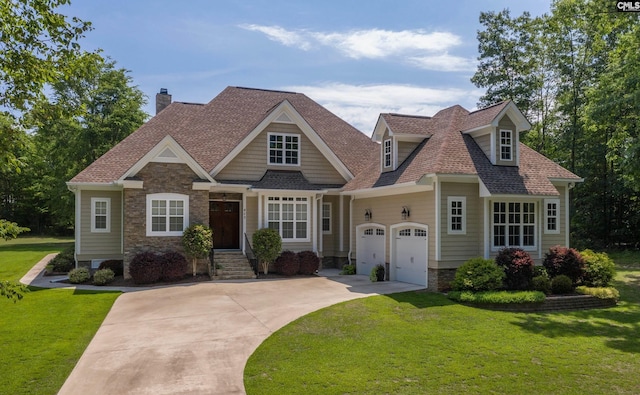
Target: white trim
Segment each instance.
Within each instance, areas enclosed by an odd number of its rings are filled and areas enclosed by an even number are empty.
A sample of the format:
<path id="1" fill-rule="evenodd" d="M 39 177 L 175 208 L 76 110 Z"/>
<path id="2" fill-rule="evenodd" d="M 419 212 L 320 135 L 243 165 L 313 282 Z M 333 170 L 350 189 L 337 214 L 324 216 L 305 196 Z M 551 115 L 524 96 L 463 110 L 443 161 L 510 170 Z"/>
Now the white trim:
<path id="1" fill-rule="evenodd" d="M 499 160 L 503 162 L 513 162 L 515 157 L 514 152 L 514 131 L 507 129 L 499 129 L 497 139 L 498 139 L 499 153 Z M 507 147 L 509 148 L 509 159 L 505 159 L 503 156 L 503 148 Z M 509 143 L 504 145 L 502 141 L 503 139 L 503 133 L 508 133 L 508 137 Z"/>
<path id="2" fill-rule="evenodd" d="M 332 204 L 331 202 L 322 202 L 321 221 L 321 230 L 323 234 L 332 234 L 332 219 L 333 215 Z M 327 230 L 324 229 L 324 222 L 325 218 L 324 213 L 324 209 L 325 205 L 328 206 L 329 210 L 329 217 L 328 215 L 329 223 L 329 229 Z"/>
<path id="3" fill-rule="evenodd" d="M 123 188 L 130 189 L 143 189 L 143 181 L 141 180 L 124 180 L 119 183 L 121 184 Z"/>
<path id="4" fill-rule="evenodd" d="M 146 166 L 149 162 L 167 162 L 166 158 L 158 158 L 168 148 L 180 159 L 178 160 L 171 159 L 169 163 L 184 163 L 198 176 L 216 185 L 216 183 L 206 170 L 203 169 L 173 138 L 168 134 L 121 176 L 115 183 L 121 183 L 127 180 L 126 179 L 135 175 Z"/>
<path id="5" fill-rule="evenodd" d="M 267 150 L 267 160 L 266 162 L 268 166 L 290 166 L 301 167 L 301 143 L 302 143 L 300 134 L 281 132 L 267 132 L 267 142 L 266 146 Z M 271 136 L 282 137 L 282 148 L 276 149 L 275 147 L 273 150 L 281 152 L 282 156 L 282 163 L 271 162 Z M 294 137 L 297 139 L 296 146 L 297 144 L 296 155 L 296 163 L 286 163 L 286 151 L 287 153 L 286 144 L 287 144 L 286 139 L 288 137 Z M 287 150 L 292 152 L 295 150 Z"/>
<path id="6" fill-rule="evenodd" d="M 543 224 L 544 234 L 560 234 L 560 199 L 558 198 L 556 199 L 544 199 L 543 208 Z M 550 218 L 555 218 L 555 229 L 551 230 L 548 229 L 549 221 Z M 549 205 L 555 204 L 555 216 L 549 216 Z"/>
<path id="7" fill-rule="evenodd" d="M 490 245 L 491 251 L 495 252 L 505 247 L 514 247 L 521 248 L 526 251 L 537 251 L 540 244 L 542 242 L 539 236 L 539 212 L 536 210 L 540 210 L 539 200 L 529 199 L 491 199 L 489 204 L 490 216 Z M 523 225 L 533 225 L 534 245 L 524 246 L 524 232 L 520 232 L 519 236 L 520 240 L 520 245 L 510 245 L 508 241 L 509 241 L 508 229 L 510 225 L 509 220 L 509 203 L 529 204 L 533 204 L 535 210 L 533 214 L 534 222 L 533 224 L 530 223 L 524 224 L 522 216 L 524 215 L 522 206 L 521 205 L 520 212 L 521 217 L 519 222 L 511 224 L 513 226 L 518 226 L 522 229 Z M 505 245 L 499 245 L 497 247 L 494 243 L 495 239 L 494 230 L 494 213 L 493 204 L 496 203 L 505 203 L 505 223 L 500 223 L 500 225 L 504 225 L 505 231 Z"/>
<path id="8" fill-rule="evenodd" d="M 246 238 L 245 236 L 247 229 L 246 225 L 247 215 L 246 194 L 242 194 L 242 210 L 241 212 L 242 216 L 241 245 L 243 254 L 246 255 L 246 245 L 245 241 L 248 236 L 248 234 Z"/>
<path id="9" fill-rule="evenodd" d="M 91 197 L 91 233 L 110 233 L 111 213 L 111 198 L 97 197 Z M 105 219 L 105 228 L 96 228 L 96 215 L 98 215 L 96 212 L 96 203 L 106 203 L 106 213 L 104 213 Z"/>
<path id="10" fill-rule="evenodd" d="M 340 252 L 344 251 L 344 197 L 341 195 L 338 196 L 339 202 L 339 250 Z"/>
<path id="11" fill-rule="evenodd" d="M 467 211 L 466 197 L 462 196 L 447 196 L 447 234 L 452 235 L 466 235 Z M 452 223 L 453 215 L 451 206 L 452 202 L 456 202 L 461 203 L 461 230 L 452 230 Z"/>
<path id="12" fill-rule="evenodd" d="M 564 204 L 565 212 L 565 244 L 569 249 L 570 247 L 570 206 L 569 208 L 570 202 L 570 189 L 567 185 L 567 187 L 565 187 L 565 206 Z"/>
<path id="13" fill-rule="evenodd" d="M 81 212 L 82 198 L 81 194 L 82 190 L 78 188 L 74 190 L 76 200 L 75 203 L 75 256 L 74 256 L 76 267 L 78 262 L 77 255 L 81 254 L 82 246 L 81 233 L 82 235 L 81 216 Z"/>
<path id="14" fill-rule="evenodd" d="M 382 161 L 383 169 L 393 168 L 393 142 L 392 138 L 388 138 L 383 141 L 382 148 Z M 388 158 L 388 163 L 390 164 L 387 164 L 387 156 Z M 388 149 L 389 152 L 387 152 L 387 147 Z"/>
<path id="15" fill-rule="evenodd" d="M 146 194 L 146 237 L 182 236 L 184 229 L 189 226 L 189 195 L 170 193 L 155 193 L 155 194 Z M 166 229 L 165 231 L 152 231 L 152 201 L 165 201 L 166 203 L 165 209 Z M 183 229 L 179 231 L 169 231 L 170 207 L 170 201 L 183 201 L 183 211 L 182 215 L 183 219 Z"/>
<path id="16" fill-rule="evenodd" d="M 485 197 L 483 207 L 484 205 L 483 221 L 484 219 L 484 252 L 483 259 L 489 259 L 491 250 L 491 216 L 490 209 L 491 211 L 490 199 L 486 198 Z"/>
<path id="17" fill-rule="evenodd" d="M 286 98 L 250 132 L 245 139 L 240 142 L 227 156 L 220 161 L 210 173 L 213 178 L 223 169 L 261 133 L 262 133 L 267 126 L 278 119 L 284 113 L 292 120 L 309 139 L 312 143 L 334 167 L 343 178 L 348 181 L 355 177 L 344 164 L 297 111 Z"/>
<path id="18" fill-rule="evenodd" d="M 441 224 L 441 185 L 440 180 L 436 177 L 434 182 L 435 186 L 435 223 L 435 248 L 436 248 L 435 255 L 435 260 L 440 262 L 441 258 L 441 248 L 440 244 Z"/>
<path id="19" fill-rule="evenodd" d="M 268 195 L 264 195 L 264 208 L 262 211 L 264 216 L 263 219 L 265 227 L 269 227 L 269 213 L 268 204 L 277 204 L 280 206 L 279 213 L 279 218 L 277 221 L 279 225 L 278 231 L 281 236 L 283 242 L 290 243 L 305 243 L 312 242 L 314 251 L 317 251 L 317 232 L 313 232 L 313 229 L 311 225 L 313 221 L 313 216 L 318 210 L 314 210 L 315 198 L 313 195 L 304 195 L 293 193 L 287 193 L 284 190 L 281 194 L 277 195 L 272 194 Z M 294 218 L 292 222 L 294 223 L 293 236 L 292 238 L 285 238 L 282 234 L 282 203 L 287 204 L 294 204 Z M 306 211 L 307 215 L 306 224 L 306 238 L 296 238 L 296 232 L 297 228 L 296 224 L 299 222 L 305 222 L 297 220 L 296 204 L 306 204 L 307 207 Z M 293 201 L 283 201 L 282 198 L 293 198 Z M 296 201 L 297 198 L 306 199 L 303 201 Z M 269 200 L 269 198 L 278 198 L 278 200 Z"/>
<path id="20" fill-rule="evenodd" d="M 377 197 L 397 195 L 401 194 L 431 191 L 434 189 L 433 184 L 427 184 L 423 185 L 418 182 L 406 182 L 408 183 L 396 184 L 387 186 L 363 189 L 341 192 L 344 195 L 357 196 L 357 198 L 362 198 Z"/>

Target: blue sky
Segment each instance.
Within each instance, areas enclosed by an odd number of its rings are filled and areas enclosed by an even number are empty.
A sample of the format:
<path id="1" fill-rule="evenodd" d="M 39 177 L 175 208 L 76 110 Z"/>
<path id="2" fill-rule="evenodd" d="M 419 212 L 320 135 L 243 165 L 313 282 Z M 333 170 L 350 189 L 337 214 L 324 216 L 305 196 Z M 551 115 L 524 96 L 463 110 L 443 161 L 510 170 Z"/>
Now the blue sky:
<path id="1" fill-rule="evenodd" d="M 473 110 L 482 91 L 470 83 L 478 56 L 476 34 L 479 28 L 478 17 L 481 11 L 510 9 L 513 16 L 528 10 L 533 16 L 549 12 L 549 0 L 510 1 L 504 0 L 460 0 L 455 2 L 422 0 L 368 1 L 296 1 L 274 0 L 263 1 L 147 0 L 72 0 L 72 4 L 62 9 L 66 13 L 92 22 L 94 28 L 81 42 L 85 49 L 100 48 L 120 66 L 129 70 L 134 82 L 150 99 L 144 110 L 153 115 L 155 111 L 155 94 L 162 88 L 167 88 L 175 101 L 207 103 L 228 85 L 303 92 L 369 136 L 380 112 L 430 115 L 447 106 L 458 104 Z"/>

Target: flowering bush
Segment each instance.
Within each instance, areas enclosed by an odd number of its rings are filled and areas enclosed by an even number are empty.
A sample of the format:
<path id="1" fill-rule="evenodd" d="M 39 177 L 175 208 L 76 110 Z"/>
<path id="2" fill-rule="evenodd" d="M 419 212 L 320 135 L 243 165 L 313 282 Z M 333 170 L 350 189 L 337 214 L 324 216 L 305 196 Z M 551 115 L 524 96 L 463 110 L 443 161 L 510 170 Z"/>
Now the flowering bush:
<path id="1" fill-rule="evenodd" d="M 506 288 L 510 290 L 526 290 L 531 288 L 531 284 L 534 272 L 534 262 L 528 253 L 519 248 L 505 248 L 500 250 L 495 260 L 497 265 L 503 269 L 505 273 L 505 278 L 504 283 Z"/>

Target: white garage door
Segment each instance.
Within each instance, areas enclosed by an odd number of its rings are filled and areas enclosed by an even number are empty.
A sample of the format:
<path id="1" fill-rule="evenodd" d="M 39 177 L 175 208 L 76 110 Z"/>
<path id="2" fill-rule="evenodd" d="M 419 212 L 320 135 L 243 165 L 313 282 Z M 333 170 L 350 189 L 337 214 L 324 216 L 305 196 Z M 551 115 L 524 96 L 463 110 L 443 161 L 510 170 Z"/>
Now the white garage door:
<path id="1" fill-rule="evenodd" d="M 397 281 L 427 286 L 427 229 L 408 227 L 397 229 L 394 240 L 395 244 L 394 253 L 394 267 Z"/>
<path id="2" fill-rule="evenodd" d="M 382 228 L 372 227 L 360 228 L 358 240 L 357 241 L 356 253 L 357 263 L 356 268 L 357 270 L 357 274 L 369 275 L 373 267 L 378 264 L 385 264 L 385 230 Z"/>

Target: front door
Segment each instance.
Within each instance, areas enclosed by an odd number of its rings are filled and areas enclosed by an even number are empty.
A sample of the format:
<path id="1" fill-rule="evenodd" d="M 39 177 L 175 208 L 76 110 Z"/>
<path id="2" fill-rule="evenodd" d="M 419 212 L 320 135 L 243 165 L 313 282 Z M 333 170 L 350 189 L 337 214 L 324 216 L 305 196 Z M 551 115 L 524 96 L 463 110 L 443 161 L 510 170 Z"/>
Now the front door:
<path id="1" fill-rule="evenodd" d="M 239 238 L 239 222 L 240 218 L 239 214 L 240 202 L 210 201 L 210 220 L 209 225 L 213 231 L 213 247 L 216 249 L 240 249 Z"/>

